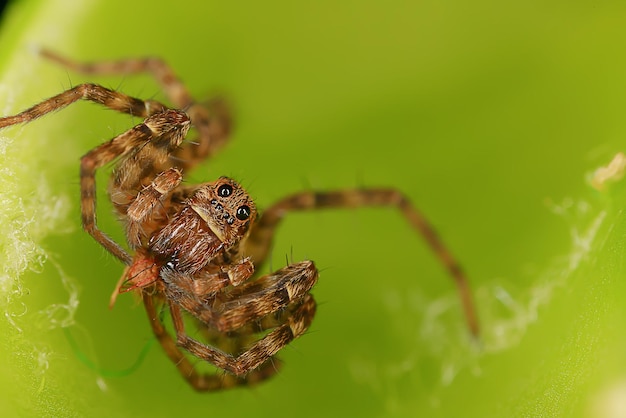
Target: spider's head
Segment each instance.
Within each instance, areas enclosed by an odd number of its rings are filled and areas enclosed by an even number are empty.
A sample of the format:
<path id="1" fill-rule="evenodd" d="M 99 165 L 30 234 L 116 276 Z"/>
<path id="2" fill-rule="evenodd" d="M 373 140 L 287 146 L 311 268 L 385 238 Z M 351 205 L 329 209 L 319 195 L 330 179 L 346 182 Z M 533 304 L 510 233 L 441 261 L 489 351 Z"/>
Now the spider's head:
<path id="1" fill-rule="evenodd" d="M 186 273 L 193 273 L 203 268 L 219 253 L 230 249 L 245 238 L 256 215 L 256 208 L 251 198 L 236 182 L 223 176 L 215 182 L 205 184 L 198 188 L 186 202 L 184 207 L 160 230 L 150 238 L 148 250 L 159 260 L 170 268 Z"/>
<path id="2" fill-rule="evenodd" d="M 235 181 L 226 177 L 222 177 L 215 182 L 206 184 L 197 191 L 189 201 L 191 209 L 203 219 L 211 230 L 226 248 L 232 247 L 247 235 L 250 226 L 256 217 L 257 212 L 253 201 L 244 189 Z"/>

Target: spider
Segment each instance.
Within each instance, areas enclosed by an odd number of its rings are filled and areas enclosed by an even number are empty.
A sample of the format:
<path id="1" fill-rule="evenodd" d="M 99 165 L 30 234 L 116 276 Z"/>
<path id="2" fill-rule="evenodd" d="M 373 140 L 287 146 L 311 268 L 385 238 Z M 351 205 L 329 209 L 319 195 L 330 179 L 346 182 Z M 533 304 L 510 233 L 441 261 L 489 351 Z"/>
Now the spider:
<path id="1" fill-rule="evenodd" d="M 80 63 L 42 49 L 41 56 L 77 72 L 94 75 L 147 73 L 154 77 L 174 106 L 170 107 L 154 100 L 142 100 L 92 83 L 80 84 L 15 115 L 0 118 L 0 129 L 14 124 L 27 123 L 80 100 L 95 102 L 108 108 L 142 118 L 143 122 L 86 153 L 80 160 L 80 187 L 82 226 L 91 236 L 126 267 L 114 295 L 132 290 L 141 296 L 153 332 L 167 355 L 190 385 L 198 391 L 213 391 L 260 382 L 274 375 L 280 366 L 275 353 L 308 330 L 316 311 L 316 303 L 310 292 L 318 279 L 318 271 L 312 261 L 294 262 L 269 274 L 258 277 L 255 273 L 267 258 L 275 232 L 282 219 L 290 212 L 328 208 L 354 208 L 366 206 L 396 206 L 412 227 L 422 235 L 454 280 L 459 292 L 470 333 L 478 335 L 478 325 L 467 280 L 459 265 L 437 236 L 430 224 L 402 193 L 392 188 L 376 188 L 296 193 L 277 202 L 260 215 L 248 193 L 233 179 L 222 177 L 215 181 L 196 185 L 182 184 L 183 174 L 216 152 L 227 140 L 231 124 L 227 107 L 223 101 L 196 102 L 169 66 L 158 58 L 126 59 L 106 62 Z M 109 163 L 114 163 L 108 191 L 111 202 L 125 229 L 128 251 L 99 229 L 96 220 L 96 171 Z M 188 335 L 185 324 L 194 319 L 206 341 L 202 342 Z M 192 361 L 193 356 L 211 364 L 217 369 L 202 373 Z M 175 337 L 167 330 L 160 307 L 169 309 Z M 196 130 L 197 140 L 183 142 L 191 126 Z"/>

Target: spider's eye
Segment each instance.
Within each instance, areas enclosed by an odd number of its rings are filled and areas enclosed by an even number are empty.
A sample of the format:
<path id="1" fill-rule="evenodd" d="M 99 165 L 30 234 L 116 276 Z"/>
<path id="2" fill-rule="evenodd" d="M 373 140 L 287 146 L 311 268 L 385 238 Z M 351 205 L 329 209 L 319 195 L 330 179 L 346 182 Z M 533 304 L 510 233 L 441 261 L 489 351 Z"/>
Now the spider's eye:
<path id="1" fill-rule="evenodd" d="M 217 192 L 220 197 L 227 197 L 231 195 L 233 190 L 231 186 L 227 184 L 223 184 L 218 188 Z"/>
<path id="2" fill-rule="evenodd" d="M 251 213 L 249 207 L 245 205 L 244 205 L 242 206 L 241 206 L 237 209 L 236 214 L 237 219 L 241 220 L 245 220 L 249 218 Z"/>

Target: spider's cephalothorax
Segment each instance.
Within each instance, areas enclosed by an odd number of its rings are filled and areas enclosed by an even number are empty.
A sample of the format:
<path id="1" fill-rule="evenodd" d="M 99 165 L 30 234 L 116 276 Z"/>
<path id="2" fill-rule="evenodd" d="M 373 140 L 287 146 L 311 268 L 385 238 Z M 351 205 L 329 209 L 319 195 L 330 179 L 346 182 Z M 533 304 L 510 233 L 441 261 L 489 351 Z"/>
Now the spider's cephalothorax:
<path id="1" fill-rule="evenodd" d="M 232 260 L 243 258 L 238 255 L 239 243 L 247 237 L 251 223 L 256 219 L 256 209 L 253 201 L 238 183 L 224 176 L 217 181 L 199 186 L 190 197 L 178 204 L 169 216 L 159 216 L 160 222 L 144 222 L 135 227 L 139 229 L 137 233 L 126 232 L 130 246 L 137 249 L 133 262 L 123 276 L 123 292 L 155 284 L 161 275 L 202 276 L 206 279 L 194 281 L 198 287 L 201 282 L 205 287 L 201 294 L 211 294 L 230 284 L 237 286 L 250 278 L 254 271 L 254 267 L 248 259 L 236 263 Z M 218 271 L 222 274 L 207 275 L 208 271 Z M 176 170 L 172 170 L 179 178 L 181 174 Z M 144 194 L 148 193 L 150 189 L 144 189 Z M 142 228 L 149 227 L 150 233 Z M 127 221 L 127 226 L 133 224 Z"/>
<path id="2" fill-rule="evenodd" d="M 190 198 L 185 201 L 181 210 L 173 216 L 166 225 L 151 237 L 148 242 L 148 250 L 169 267 L 184 274 L 193 274 L 203 269 L 219 255 L 230 250 L 247 235 L 251 222 L 256 218 L 256 210 L 251 199 L 239 185 L 230 179 L 223 177 L 217 182 L 199 187 Z"/>
<path id="3" fill-rule="evenodd" d="M 0 128 L 30 121 L 80 100 L 93 101 L 115 110 L 144 118 L 143 122 L 88 152 L 81 160 L 81 207 L 83 228 L 99 243 L 127 266 L 114 294 L 133 290 L 141 295 L 153 330 L 164 350 L 186 380 L 197 390 L 208 391 L 255 383 L 268 378 L 278 370 L 277 352 L 308 329 L 317 307 L 310 292 L 319 276 L 312 261 L 295 262 L 270 274 L 257 277 L 254 270 L 267 259 L 276 227 L 289 211 L 369 206 L 396 206 L 414 229 L 420 232 L 454 279 L 460 294 L 470 331 L 477 336 L 478 326 L 466 278 L 458 264 L 441 242 L 428 222 L 401 192 L 388 188 L 374 188 L 298 193 L 280 200 L 259 216 L 252 200 L 238 183 L 224 176 L 214 182 L 197 185 L 182 184 L 183 173 L 213 154 L 226 141 L 231 126 L 226 105 L 218 99 L 203 105 L 196 103 L 181 82 L 163 61 L 153 58 L 91 63 L 78 63 L 44 50 L 42 56 L 80 72 L 95 74 L 125 74 L 148 72 L 160 83 L 175 110 L 156 101 L 137 99 L 95 84 L 81 84 L 13 116 L 0 118 Z M 124 226 L 130 253 L 97 227 L 95 171 L 111 162 L 115 163 L 109 187 L 109 196 Z M 198 323 L 206 341 L 201 342 L 186 335 L 184 314 Z M 199 373 L 186 353 L 203 360 L 226 372 Z M 175 336 L 175 340 L 166 329 L 159 314 L 159 306 L 169 307 Z M 199 136 L 193 141 L 183 142 L 192 125 Z"/>

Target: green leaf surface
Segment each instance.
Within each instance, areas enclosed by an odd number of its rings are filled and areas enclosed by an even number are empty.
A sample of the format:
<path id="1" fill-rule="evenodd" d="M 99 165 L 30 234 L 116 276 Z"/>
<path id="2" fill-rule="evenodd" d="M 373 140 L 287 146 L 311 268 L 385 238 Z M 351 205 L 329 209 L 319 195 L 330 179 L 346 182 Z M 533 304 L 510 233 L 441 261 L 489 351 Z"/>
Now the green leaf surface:
<path id="1" fill-rule="evenodd" d="M 42 45 L 79 60 L 95 60 L 152 55 L 167 59 L 199 100 L 221 91 L 234 103 L 237 128 L 230 144 L 215 158 L 186 176 L 188 182 L 203 182 L 224 174 L 240 179 L 262 208 L 292 191 L 359 186 L 395 186 L 407 194 L 434 223 L 471 278 L 483 330 L 479 345 L 469 340 L 453 284 L 422 242 L 393 209 L 370 209 L 293 214 L 282 226 L 273 250 L 273 267 L 283 266 L 286 259 L 314 259 L 322 273 L 314 292 L 320 307 L 310 332 L 280 352 L 286 365 L 274 379 L 254 388 L 202 395 L 190 389 L 153 339 L 141 305 L 130 295 L 122 295 L 112 311 L 106 305 L 123 267 L 80 229 L 78 160 L 83 153 L 141 121 L 82 102 L 28 125 L 2 130 L 0 137 L 0 304 L 5 314 L 0 317 L 0 408 L 3 416 L 381 416 L 481 416 L 612 417 L 626 406 L 626 358 L 624 254 L 626 187 L 618 178 L 601 191 L 589 185 L 592 174 L 626 147 L 626 61 L 626 3 L 618 1 L 442 2 L 214 2 L 82 1 L 15 1 L 4 18 L 0 33 L 0 115 L 10 115 L 80 82 L 94 81 L 137 97 L 165 99 L 154 81 L 146 76 L 84 77 L 45 61 L 32 52 Z M 99 216 L 102 228 L 121 240 L 121 230 L 105 202 L 103 174 Z"/>

